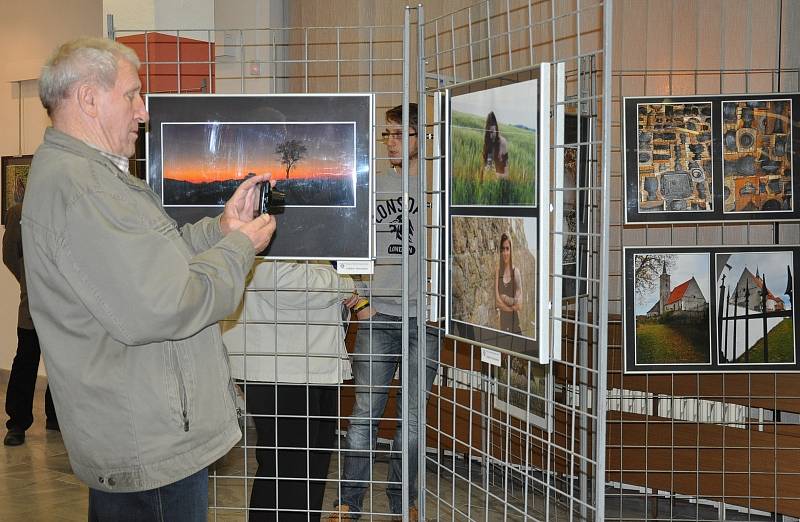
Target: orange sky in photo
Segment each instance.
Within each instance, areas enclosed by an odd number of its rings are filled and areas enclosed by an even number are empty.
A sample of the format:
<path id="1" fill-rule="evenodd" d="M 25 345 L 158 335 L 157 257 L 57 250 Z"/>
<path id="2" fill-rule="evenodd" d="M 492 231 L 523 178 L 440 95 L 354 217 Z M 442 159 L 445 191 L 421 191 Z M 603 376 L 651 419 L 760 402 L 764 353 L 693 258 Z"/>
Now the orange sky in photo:
<path id="1" fill-rule="evenodd" d="M 276 161 L 249 165 L 246 171 L 239 172 L 231 169 L 229 165 L 221 165 L 217 167 L 206 164 L 193 164 L 183 165 L 177 168 L 164 167 L 163 178 L 197 183 L 221 181 L 245 177 L 248 172 L 260 173 L 271 173 L 274 179 L 286 179 L 286 166 Z M 322 161 L 301 161 L 292 168 L 290 174 L 290 179 L 309 179 L 329 177 L 350 177 L 353 173 L 344 167 L 340 163 L 332 161 L 328 162 Z"/>

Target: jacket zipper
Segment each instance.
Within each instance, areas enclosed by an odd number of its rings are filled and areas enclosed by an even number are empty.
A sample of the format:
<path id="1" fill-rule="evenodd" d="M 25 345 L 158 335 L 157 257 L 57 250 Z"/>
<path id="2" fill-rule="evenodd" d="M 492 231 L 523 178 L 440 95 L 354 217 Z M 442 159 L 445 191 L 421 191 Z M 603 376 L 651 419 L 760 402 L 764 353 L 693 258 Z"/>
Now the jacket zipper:
<path id="1" fill-rule="evenodd" d="M 187 405 L 188 403 L 186 390 L 182 372 L 178 357 L 177 348 L 174 344 L 171 343 L 173 348 L 173 363 L 178 384 L 181 406 L 183 426 L 185 432 L 189 432 L 189 422 L 187 410 Z"/>

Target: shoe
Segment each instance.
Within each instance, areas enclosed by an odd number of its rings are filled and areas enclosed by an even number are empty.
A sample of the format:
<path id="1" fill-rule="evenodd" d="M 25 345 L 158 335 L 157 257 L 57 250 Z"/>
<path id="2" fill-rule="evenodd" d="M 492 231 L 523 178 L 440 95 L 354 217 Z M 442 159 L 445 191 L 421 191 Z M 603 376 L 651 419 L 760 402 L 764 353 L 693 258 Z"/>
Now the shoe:
<path id="1" fill-rule="evenodd" d="M 418 522 L 419 518 L 419 514 L 418 510 L 416 506 L 412 506 L 409 510 L 409 516 L 408 518 L 409 522 Z M 395 515 L 391 520 L 393 522 L 402 522 L 403 520 L 402 516 Z"/>
<path id="2" fill-rule="evenodd" d="M 325 520 L 327 522 L 344 522 L 346 521 L 357 520 L 348 514 L 350 511 L 350 506 L 342 504 L 335 507 L 336 511 L 327 516 Z"/>
<path id="3" fill-rule="evenodd" d="M 18 446 L 23 444 L 25 440 L 25 432 L 17 430 L 9 430 L 6 435 L 4 439 L 4 446 Z"/>
<path id="4" fill-rule="evenodd" d="M 53 419 L 48 419 L 47 418 L 45 428 L 46 426 L 46 430 L 56 431 L 60 431 L 60 427 L 58 421 Z"/>

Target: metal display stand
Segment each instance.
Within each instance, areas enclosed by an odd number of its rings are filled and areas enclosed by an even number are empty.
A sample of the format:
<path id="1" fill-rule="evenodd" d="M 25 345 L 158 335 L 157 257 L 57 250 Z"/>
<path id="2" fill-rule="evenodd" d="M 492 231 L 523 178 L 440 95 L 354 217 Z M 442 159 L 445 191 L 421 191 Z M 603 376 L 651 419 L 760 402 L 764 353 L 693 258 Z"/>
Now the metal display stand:
<path id="1" fill-rule="evenodd" d="M 173 78 L 171 92 L 196 92 L 195 83 L 205 92 L 231 94 L 274 93 L 374 93 L 376 121 L 373 135 L 379 137 L 384 129 L 382 113 L 393 105 L 419 103 L 419 185 L 410 180 L 407 163 L 403 167 L 402 192 L 420 202 L 418 256 L 420 274 L 420 310 L 412 310 L 405 299 L 402 319 L 393 325 L 402 329 L 401 382 L 407 382 L 409 319 L 416 318 L 421 346 L 427 332 L 440 342 L 439 369 L 427 404 L 419 407 L 421 448 L 418 455 L 408 455 L 408 424 L 394 415 L 394 400 L 408 412 L 410 390 L 396 381 L 385 390 L 393 397 L 378 427 L 378 445 L 370 451 L 375 460 L 361 520 L 389 520 L 385 498 L 387 458 L 401 452 L 405 478 L 410 466 L 419 466 L 419 516 L 431 520 L 602 520 L 605 507 L 606 373 L 609 211 L 611 56 L 611 0 L 565 2 L 553 1 L 508 0 L 483 2 L 426 21 L 423 7 L 406 8 L 403 26 L 349 27 L 308 27 L 189 31 L 144 31 L 116 29 L 109 19 L 109 37 L 135 39 L 143 56 L 143 85 L 152 92 L 169 76 Z M 542 62 L 552 63 L 565 77 L 562 88 L 554 85 L 550 125 L 556 138 L 541 154 L 548 155 L 549 197 L 557 206 L 541 210 L 548 214 L 551 245 L 572 240 L 577 246 L 576 267 L 566 271 L 557 256 L 548 258 L 550 288 L 573 288 L 560 299 L 551 301 L 546 317 L 548 334 L 561 341 L 550 343 L 546 365 L 527 360 L 522 365 L 506 352 L 498 367 L 482 362 L 480 347 L 447 341 L 443 336 L 442 246 L 446 229 L 440 215 L 445 195 L 441 177 L 449 160 L 440 94 L 451 87 L 482 89 L 527 79 L 532 68 Z M 210 520 L 244 520 L 255 472 L 255 434 L 247 414 L 241 441 L 211 472 Z M 341 485 L 344 438 L 339 436 L 328 473 L 322 518 L 330 514 Z M 336 421 L 340 436 L 346 433 L 353 397 L 353 384 L 339 383 Z M 408 227 L 402 227 L 402 279 L 398 294 L 409 295 Z M 570 182 L 561 176 L 559 167 L 567 150 L 586 174 Z M 569 197 L 574 201 L 578 227 L 570 230 L 562 225 L 559 204 Z M 545 402 L 546 427 L 527 422 L 525 412 L 533 401 Z M 567 141 L 558 130 L 563 114 L 577 116 L 578 136 Z M 517 409 L 496 407 L 499 388 L 513 389 Z M 389 167 L 384 146 L 374 143 L 373 173 Z M 404 433 L 402 449 L 386 444 L 399 421 Z M 407 521 L 409 481 L 401 480 Z M 533 377 L 546 381 L 545 393 L 533 390 Z M 529 384 L 511 382 L 512 367 Z M 244 381 L 243 407 L 247 409 L 248 387 L 256 384 Z M 420 368 L 427 362 L 423 349 L 418 351 Z M 403 138 L 403 155 L 407 158 L 408 138 Z M 406 111 L 402 128 L 410 128 Z M 401 218 L 408 223 L 407 206 Z"/>

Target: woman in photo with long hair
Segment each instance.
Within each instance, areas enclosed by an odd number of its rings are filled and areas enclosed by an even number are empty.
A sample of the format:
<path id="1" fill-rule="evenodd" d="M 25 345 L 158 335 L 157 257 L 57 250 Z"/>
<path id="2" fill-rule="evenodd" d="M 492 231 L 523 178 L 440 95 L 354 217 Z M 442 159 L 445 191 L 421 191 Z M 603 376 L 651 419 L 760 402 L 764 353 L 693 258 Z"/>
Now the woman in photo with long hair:
<path id="1" fill-rule="evenodd" d="M 493 168 L 496 175 L 503 178 L 507 176 L 508 152 L 506 139 L 501 136 L 497 119 L 493 111 L 490 111 L 487 116 L 484 133 L 484 142 L 482 154 L 483 165 L 482 170 L 483 171 Z"/>
<path id="2" fill-rule="evenodd" d="M 500 315 L 500 329 L 506 332 L 520 334 L 521 330 L 519 318 L 519 310 L 521 309 L 522 295 L 521 275 L 519 269 L 513 266 L 512 243 L 508 234 L 504 233 L 501 235 L 499 260 L 495 280 L 495 302 Z"/>

